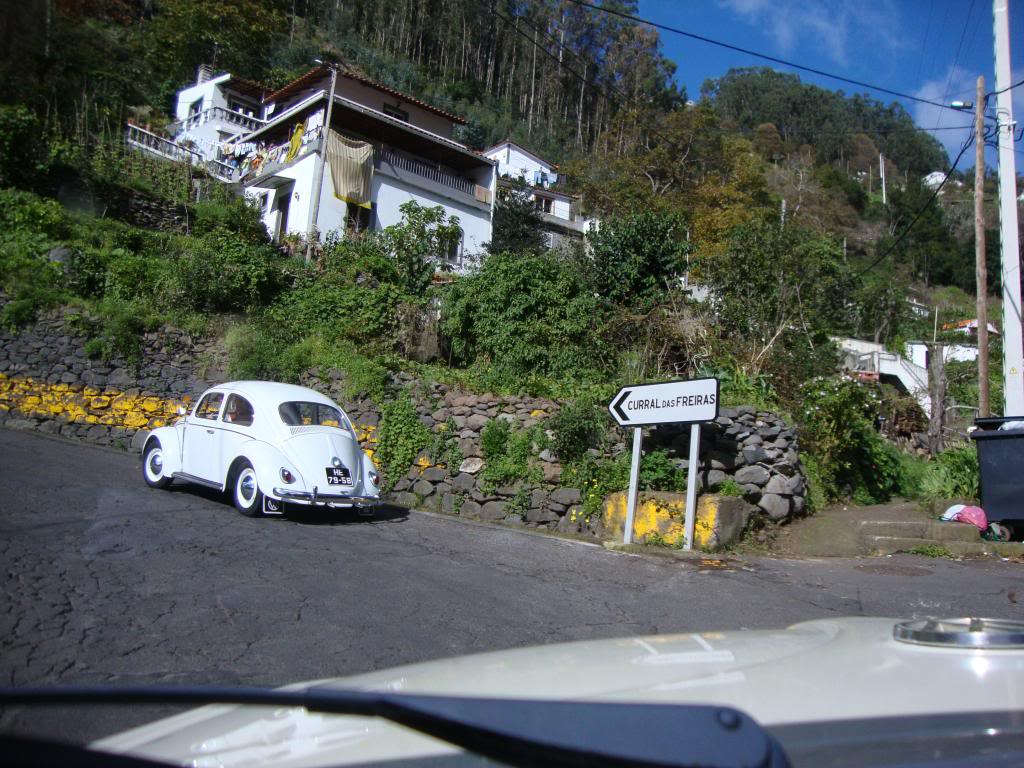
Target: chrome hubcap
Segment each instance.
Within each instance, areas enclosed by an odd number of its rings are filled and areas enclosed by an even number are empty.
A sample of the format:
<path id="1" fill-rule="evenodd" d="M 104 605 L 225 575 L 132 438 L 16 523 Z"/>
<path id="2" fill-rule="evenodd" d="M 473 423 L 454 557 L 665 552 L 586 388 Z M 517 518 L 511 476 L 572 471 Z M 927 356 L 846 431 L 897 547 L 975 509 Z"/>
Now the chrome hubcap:
<path id="1" fill-rule="evenodd" d="M 159 476 L 162 471 L 162 455 L 160 451 L 155 451 L 150 454 L 150 456 L 148 464 L 151 476 Z"/>
<path id="2" fill-rule="evenodd" d="M 255 494 L 256 488 L 256 484 L 254 476 L 250 471 L 246 471 L 240 479 L 238 487 L 240 495 L 245 502 L 251 502 Z"/>

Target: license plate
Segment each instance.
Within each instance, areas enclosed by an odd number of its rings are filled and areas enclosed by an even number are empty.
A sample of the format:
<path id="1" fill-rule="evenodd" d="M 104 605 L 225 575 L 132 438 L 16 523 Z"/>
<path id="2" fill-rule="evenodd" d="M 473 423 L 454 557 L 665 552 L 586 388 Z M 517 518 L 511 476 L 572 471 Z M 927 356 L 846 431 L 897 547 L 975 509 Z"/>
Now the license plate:
<path id="1" fill-rule="evenodd" d="M 352 486 L 352 481 L 348 468 L 342 467 L 326 467 L 327 485 L 337 485 Z"/>

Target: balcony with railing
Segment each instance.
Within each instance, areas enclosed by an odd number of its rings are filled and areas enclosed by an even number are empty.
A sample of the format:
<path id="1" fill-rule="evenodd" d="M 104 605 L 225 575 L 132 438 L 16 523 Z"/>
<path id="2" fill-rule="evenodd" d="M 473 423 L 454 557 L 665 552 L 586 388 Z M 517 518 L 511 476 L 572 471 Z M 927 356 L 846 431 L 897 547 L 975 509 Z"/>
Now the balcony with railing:
<path id="1" fill-rule="evenodd" d="M 231 181 L 234 171 L 230 166 L 216 159 L 207 159 L 198 151 L 177 143 L 170 139 L 161 136 L 128 122 L 125 138 L 126 144 L 168 160 L 186 163 L 196 167 L 203 168 L 213 176 L 223 181 Z"/>
<path id="2" fill-rule="evenodd" d="M 255 130 L 265 125 L 265 121 L 255 117 L 247 115 L 237 111 L 216 106 L 201 111 L 169 126 L 169 130 L 177 134 L 194 129 L 199 126 L 211 122 L 217 122 L 222 125 L 236 126 L 240 133 L 247 133 Z"/>
<path id="3" fill-rule="evenodd" d="M 375 149 L 374 164 L 376 169 L 390 171 L 395 175 L 401 177 L 405 174 L 413 174 L 422 180 L 432 182 L 432 186 L 441 186 L 461 193 L 476 202 L 487 205 L 491 204 L 491 190 L 453 172 L 413 157 L 387 146 L 381 146 Z"/>

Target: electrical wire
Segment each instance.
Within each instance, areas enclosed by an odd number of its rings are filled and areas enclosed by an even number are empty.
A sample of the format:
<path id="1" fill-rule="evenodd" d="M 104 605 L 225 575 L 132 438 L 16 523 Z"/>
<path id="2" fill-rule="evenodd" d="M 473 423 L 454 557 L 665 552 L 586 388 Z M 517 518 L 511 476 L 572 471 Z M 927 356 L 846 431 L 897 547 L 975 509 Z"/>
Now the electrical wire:
<path id="1" fill-rule="evenodd" d="M 948 103 L 953 80 L 956 73 L 959 58 L 975 4 L 975 0 L 971 1 L 959 40 L 952 66 L 950 68 L 946 86 L 943 94 L 942 103 Z M 942 113 L 940 113 L 936 123 L 936 129 L 941 122 L 941 117 Z"/>
<path id="2" fill-rule="evenodd" d="M 960 151 L 946 175 L 928 200 L 917 212 L 912 220 L 895 241 L 869 265 L 854 276 L 859 278 L 873 269 L 894 251 L 910 232 L 921 217 L 935 201 L 944 186 L 949 180 L 966 151 L 974 142 L 974 136 L 972 132 L 963 144 Z"/>
<path id="3" fill-rule="evenodd" d="M 721 41 L 610 8 L 599 6 L 585 0 L 568 0 L 574 4 L 631 21 L 700 41 L 709 44 L 769 61 L 831 79 L 884 93 L 904 99 L 944 109 L 958 111 L 949 105 L 846 77 Z"/>
<path id="4" fill-rule="evenodd" d="M 580 61 L 582 57 L 549 32 L 533 25 L 523 17 L 509 17 L 495 9 L 495 15 L 512 26 L 515 31 L 528 42 L 554 61 L 558 62 L 569 74 L 620 109 L 624 106 L 606 93 L 603 87 L 581 75 L 569 65 L 562 62 L 547 48 L 541 46 L 518 28 L 517 21 L 537 34 L 543 35 Z M 805 138 L 828 136 L 850 136 L 860 134 L 870 134 L 882 136 L 904 133 L 929 133 L 937 131 L 960 130 L 973 128 L 973 124 L 962 126 L 944 126 L 931 129 L 919 126 L 897 126 L 890 128 L 869 128 L 857 127 L 841 129 L 823 129 L 799 132 Z M 753 137 L 757 133 L 750 129 L 727 130 L 722 128 L 704 128 L 707 132 L 721 135 L 738 133 L 748 137 Z M 635 101 L 613 84 L 607 84 L 607 88 L 615 90 L 624 101 L 631 103 Z M 788 126 L 782 125 L 776 127 L 781 131 L 787 130 Z"/>
<path id="5" fill-rule="evenodd" d="M 1019 81 L 999 90 L 991 92 L 987 95 L 998 95 L 1008 91 L 1016 88 L 1024 84 L 1024 79 Z"/>

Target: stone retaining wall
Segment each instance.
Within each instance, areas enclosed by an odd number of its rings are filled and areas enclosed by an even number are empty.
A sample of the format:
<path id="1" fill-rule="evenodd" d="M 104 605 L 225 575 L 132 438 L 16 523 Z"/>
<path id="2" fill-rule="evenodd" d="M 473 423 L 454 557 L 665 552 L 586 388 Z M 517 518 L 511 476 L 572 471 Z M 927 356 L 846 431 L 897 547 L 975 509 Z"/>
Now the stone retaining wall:
<path id="1" fill-rule="evenodd" d="M 179 404 L 187 404 L 211 384 L 225 379 L 215 364 L 222 354 L 220 345 L 171 328 L 144 336 L 141 363 L 136 369 L 123 360 L 91 360 L 84 354 L 85 338 L 63 312 L 53 312 L 21 332 L 0 331 L 0 422 L 15 422 L 17 426 L 128 448 L 139 430 L 151 429 L 171 421 Z M 437 382 L 424 382 L 400 372 L 391 376 L 390 387 L 408 391 L 422 423 L 434 434 L 442 431 L 456 442 L 462 458 L 458 466 L 447 466 L 424 451 L 403 476 L 395 479 L 392 500 L 401 504 L 484 520 L 598 536 L 603 534 L 600 514 L 587 519 L 581 512 L 581 489 L 561 486 L 563 466 L 550 450 L 541 450 L 533 459 L 539 472 L 535 483 L 492 487 L 480 480 L 484 464 L 480 436 L 490 420 L 505 420 L 517 430 L 544 424 L 559 411 L 559 404 L 548 399 L 467 393 Z M 729 479 L 738 484 L 747 500 L 767 519 L 779 523 L 804 512 L 805 479 L 799 460 L 795 430 L 774 414 L 743 407 L 722 409 L 717 421 L 703 426 L 698 480 L 702 491 L 718 491 Z M 301 382 L 333 397 L 343 405 L 357 427 L 361 444 L 372 453 L 376 448 L 380 409 L 371 399 L 346 397 L 344 376 L 337 371 L 309 371 Z M 665 449 L 685 468 L 690 430 L 664 427 L 652 430 L 644 447 Z M 626 452 L 627 431 L 615 429 L 614 438 L 605 448 L 606 459 Z"/>

